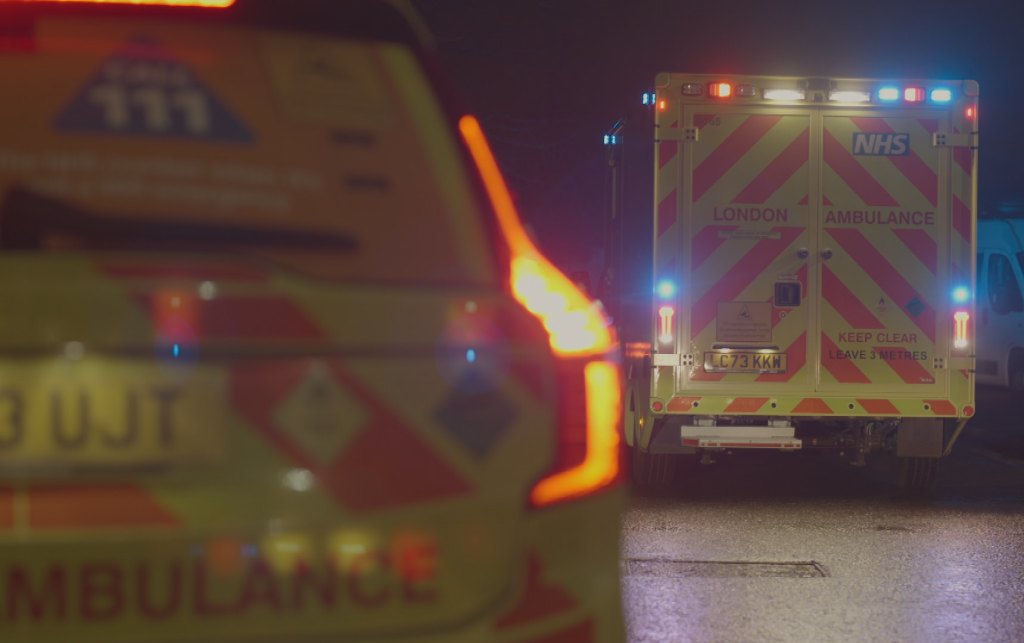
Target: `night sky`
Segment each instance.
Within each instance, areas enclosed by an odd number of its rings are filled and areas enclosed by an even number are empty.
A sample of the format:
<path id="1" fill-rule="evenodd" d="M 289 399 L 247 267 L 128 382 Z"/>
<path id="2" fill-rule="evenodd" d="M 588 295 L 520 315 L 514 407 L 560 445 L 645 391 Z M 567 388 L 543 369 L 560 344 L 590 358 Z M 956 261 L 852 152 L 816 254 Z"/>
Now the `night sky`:
<path id="1" fill-rule="evenodd" d="M 1015 198 L 1024 212 L 1024 2 L 919 1 L 789 2 L 630 0 L 415 0 L 435 35 L 441 58 L 472 110 L 482 119 L 511 185 L 519 195 L 521 209 L 546 252 L 565 267 L 578 266 L 603 239 L 605 155 L 601 136 L 624 114 L 638 115 L 639 97 L 651 86 L 656 72 L 730 73 L 824 77 L 972 79 L 980 81 L 980 208 L 991 214 Z"/>

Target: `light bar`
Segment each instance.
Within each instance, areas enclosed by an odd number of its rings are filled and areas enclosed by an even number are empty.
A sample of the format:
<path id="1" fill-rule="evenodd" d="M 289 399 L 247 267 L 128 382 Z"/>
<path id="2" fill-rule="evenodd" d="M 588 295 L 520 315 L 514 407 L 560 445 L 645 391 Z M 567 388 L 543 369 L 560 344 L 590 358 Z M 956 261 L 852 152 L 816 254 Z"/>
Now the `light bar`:
<path id="1" fill-rule="evenodd" d="M 687 83 L 682 86 L 682 94 L 689 96 L 696 96 L 701 95 L 702 91 L 702 85 L 694 83 Z"/>
<path id="2" fill-rule="evenodd" d="M 886 87 L 879 90 L 878 95 L 879 99 L 885 101 L 889 101 L 898 100 L 900 96 L 900 92 L 898 88 L 892 87 Z"/>
<path id="3" fill-rule="evenodd" d="M 970 315 L 964 311 L 959 311 L 954 314 L 955 326 L 955 337 L 954 346 L 958 349 L 963 349 L 967 347 L 968 343 L 968 322 Z"/>
<path id="4" fill-rule="evenodd" d="M 909 87 L 904 90 L 904 100 L 908 102 L 919 102 L 924 100 L 924 95 L 925 93 L 923 88 Z"/>
<path id="5" fill-rule="evenodd" d="M 871 98 L 870 92 L 849 90 L 834 90 L 830 92 L 829 97 L 830 101 L 847 102 L 869 102 Z"/>
<path id="6" fill-rule="evenodd" d="M 952 97 L 952 92 L 948 89 L 941 88 L 939 89 L 933 89 L 930 94 L 931 100 L 935 102 L 947 102 L 951 101 Z"/>
<path id="7" fill-rule="evenodd" d="M 708 92 L 709 96 L 720 98 L 725 98 L 732 95 L 732 86 L 728 83 L 710 83 L 708 86 Z"/>
<path id="8" fill-rule="evenodd" d="M 236 0 L 47 0 L 57 2 L 87 4 L 117 4 L 140 5 L 163 6 L 200 7 L 211 8 L 226 8 L 234 5 Z M 0 2 L 21 1 L 25 0 L 0 0 Z"/>
<path id="9" fill-rule="evenodd" d="M 660 325 L 659 341 L 663 343 L 671 343 L 673 340 L 673 327 L 674 309 L 670 306 L 663 306 L 659 309 Z"/>
<path id="10" fill-rule="evenodd" d="M 739 97 L 752 97 L 756 96 L 756 87 L 749 85 L 740 85 L 736 87 L 736 95 Z"/>
<path id="11" fill-rule="evenodd" d="M 764 89 L 764 98 L 768 100 L 778 100 L 787 101 L 806 100 L 806 91 L 801 89 Z"/>

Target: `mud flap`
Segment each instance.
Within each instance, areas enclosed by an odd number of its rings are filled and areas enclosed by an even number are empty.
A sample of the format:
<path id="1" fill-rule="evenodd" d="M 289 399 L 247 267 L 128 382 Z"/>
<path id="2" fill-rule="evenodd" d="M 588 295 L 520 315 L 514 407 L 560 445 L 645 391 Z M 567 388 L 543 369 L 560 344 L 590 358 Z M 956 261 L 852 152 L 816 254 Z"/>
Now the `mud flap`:
<path id="1" fill-rule="evenodd" d="M 897 442 L 897 457 L 941 457 L 944 445 L 943 438 L 943 423 L 941 419 L 923 418 L 904 418 L 898 427 Z"/>

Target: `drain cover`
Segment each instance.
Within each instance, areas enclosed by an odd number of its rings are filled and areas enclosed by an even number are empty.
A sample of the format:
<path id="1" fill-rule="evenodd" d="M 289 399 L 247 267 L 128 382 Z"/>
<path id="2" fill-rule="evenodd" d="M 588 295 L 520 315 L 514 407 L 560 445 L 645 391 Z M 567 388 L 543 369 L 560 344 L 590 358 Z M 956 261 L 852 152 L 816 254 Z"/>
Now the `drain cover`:
<path id="1" fill-rule="evenodd" d="M 758 562 L 683 561 L 675 560 L 640 559 L 629 559 L 625 561 L 626 575 L 639 576 L 717 578 L 773 578 L 777 577 L 796 578 L 816 578 L 829 576 L 824 567 L 816 562 L 790 562 L 786 563 Z"/>

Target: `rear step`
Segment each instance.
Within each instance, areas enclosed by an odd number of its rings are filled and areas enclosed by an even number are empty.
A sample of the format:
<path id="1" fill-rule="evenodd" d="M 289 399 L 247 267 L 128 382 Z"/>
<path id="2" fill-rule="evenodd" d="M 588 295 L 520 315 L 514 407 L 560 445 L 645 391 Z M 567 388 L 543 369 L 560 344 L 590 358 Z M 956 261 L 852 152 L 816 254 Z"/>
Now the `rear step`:
<path id="1" fill-rule="evenodd" d="M 802 441 L 794 437 L 796 431 L 789 421 L 772 420 L 768 426 L 716 426 L 714 420 L 700 419 L 695 426 L 680 426 L 681 444 L 685 447 L 714 448 L 737 448 L 798 449 L 802 447 Z"/>

